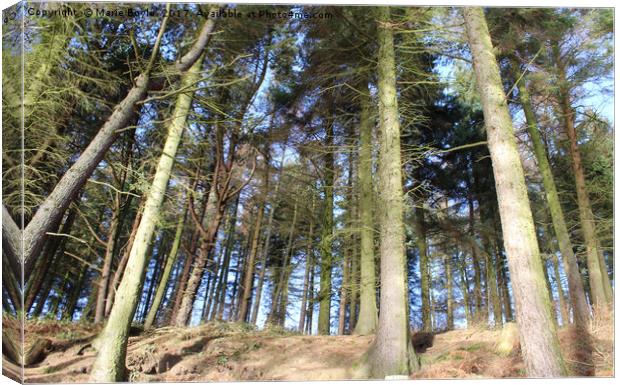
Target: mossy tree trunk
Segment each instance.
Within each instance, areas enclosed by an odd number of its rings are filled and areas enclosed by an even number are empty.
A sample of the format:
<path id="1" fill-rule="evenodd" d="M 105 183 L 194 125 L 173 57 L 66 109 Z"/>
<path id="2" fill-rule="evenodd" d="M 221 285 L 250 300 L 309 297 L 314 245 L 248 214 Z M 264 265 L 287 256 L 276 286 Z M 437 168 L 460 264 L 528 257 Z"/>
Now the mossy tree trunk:
<path id="1" fill-rule="evenodd" d="M 463 10 L 469 45 L 471 50 L 476 80 L 483 108 L 487 138 L 494 174 L 505 249 L 507 254 L 516 306 L 516 316 L 519 329 L 522 353 L 528 376 L 535 377 L 557 377 L 566 375 L 566 368 L 562 357 L 544 278 L 531 210 L 529 204 L 523 169 L 518 151 L 500 75 L 483 10 L 479 7 L 468 7 Z"/>
<path id="2" fill-rule="evenodd" d="M 360 122 L 360 128 L 358 177 L 359 191 L 360 239 L 360 302 L 359 313 L 353 334 L 374 334 L 378 320 L 376 298 L 374 239 L 373 200 L 372 171 L 372 134 L 373 120 L 371 114 L 370 95 L 363 95 Z M 364 91 L 369 92 L 367 84 Z"/>
<path id="3" fill-rule="evenodd" d="M 126 380 L 125 360 L 129 328 L 137 306 L 141 287 L 141 280 L 147 261 L 146 253 L 151 242 L 172 170 L 177 151 L 187 120 L 193 97 L 193 89 L 179 94 L 168 128 L 168 135 L 151 186 L 145 198 L 144 211 L 136 232 L 122 280 L 118 288 L 115 301 L 110 313 L 108 321 L 98 338 L 100 342 L 99 350 L 91 371 L 90 380 L 94 382 L 114 382 Z M 181 87 L 191 87 L 199 80 L 202 61 L 202 55 L 182 77 Z"/>
<path id="4" fill-rule="evenodd" d="M 353 180 L 354 169 L 353 154 L 348 154 L 348 175 L 346 201 L 347 199 L 345 226 L 350 232 L 344 234 L 342 241 L 344 247 L 343 251 L 342 278 L 342 284 L 340 290 L 339 317 L 338 320 L 338 334 L 343 336 L 346 332 L 347 307 L 349 303 L 349 298 L 351 294 L 352 278 L 351 263 L 353 256 L 353 242 L 354 244 L 353 233 L 354 204 L 352 191 L 354 191 Z M 353 135 L 349 135 L 349 146 L 353 147 L 354 145 L 350 138 Z M 353 328 L 349 325 L 349 329 Z"/>
<path id="5" fill-rule="evenodd" d="M 320 246 L 321 252 L 321 264 L 319 299 L 318 334 L 330 335 L 330 317 L 332 290 L 332 251 L 334 219 L 333 215 L 334 199 L 334 156 L 333 152 L 334 134 L 333 129 L 334 121 L 326 122 L 326 145 L 327 151 L 324 157 L 325 161 L 325 166 L 323 180 L 323 190 L 325 198 Z"/>
<path id="6" fill-rule="evenodd" d="M 404 197 L 402 183 L 400 129 L 396 89 L 396 73 L 393 34 L 389 7 L 379 7 L 377 11 L 378 23 L 378 60 L 377 64 L 379 109 L 379 155 L 377 171 L 378 177 L 380 215 L 379 219 L 380 231 L 380 278 L 381 282 L 379 322 L 376 337 L 367 354 L 369 374 L 370 378 L 382 378 L 392 375 L 408 375 L 420 367 L 411 343 L 407 315 L 407 279 L 405 265 Z"/>

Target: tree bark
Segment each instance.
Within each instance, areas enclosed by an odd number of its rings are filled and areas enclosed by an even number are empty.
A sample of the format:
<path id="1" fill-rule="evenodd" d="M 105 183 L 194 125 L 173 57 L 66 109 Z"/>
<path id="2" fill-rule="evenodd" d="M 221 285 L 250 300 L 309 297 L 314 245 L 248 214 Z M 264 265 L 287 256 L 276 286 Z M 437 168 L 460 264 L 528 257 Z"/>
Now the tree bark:
<path id="1" fill-rule="evenodd" d="M 180 93 L 168 128 L 168 135 L 150 188 L 146 196 L 146 201 L 143 214 L 139 224 L 122 280 L 117 291 L 117 297 L 110 313 L 108 321 L 99 338 L 104 342 L 101 346 L 92 368 L 90 378 L 92 382 L 112 382 L 125 380 L 126 376 L 125 360 L 129 327 L 137 306 L 141 283 L 141 279 L 147 260 L 146 252 L 152 239 L 178 148 L 191 106 L 193 95 L 193 90 Z M 181 87 L 191 87 L 199 80 L 202 61 L 201 56 L 182 77 Z"/>
<path id="2" fill-rule="evenodd" d="M 512 124 L 508 109 L 500 75 L 483 10 L 479 7 L 468 7 L 463 10 L 468 38 L 473 60 L 475 74 L 484 114 L 488 145 L 491 156 L 495 181 L 505 249 L 507 254 L 516 306 L 516 316 L 519 329 L 522 353 L 528 376 L 535 377 L 557 377 L 566 375 L 566 368 L 563 360 L 546 290 L 531 210 L 530 210 L 524 174 L 512 128 Z"/>
<path id="3" fill-rule="evenodd" d="M 353 333 L 363 335 L 375 333 L 378 321 L 376 298 L 374 239 L 373 200 L 372 171 L 372 132 L 373 122 L 371 114 L 370 96 L 362 95 L 360 122 L 359 159 L 359 175 L 358 179 L 359 187 L 360 237 L 360 302 L 359 313 Z M 369 92 L 367 83 L 364 91 Z"/>
<path id="4" fill-rule="evenodd" d="M 486 268 L 486 280 L 488 291 L 488 301 L 492 306 L 493 309 L 494 325 L 497 329 L 503 324 L 502 307 L 499 297 L 497 273 L 493 259 L 493 253 L 487 253 L 485 262 Z"/>
<path id="5" fill-rule="evenodd" d="M 78 275 L 73 280 L 74 284 L 72 288 L 71 292 L 63 310 L 62 319 L 68 321 L 72 321 L 80 295 L 87 278 L 88 272 L 88 267 L 84 266 L 78 271 Z"/>
<path id="6" fill-rule="evenodd" d="M 334 160 L 333 147 L 334 137 L 333 128 L 334 122 L 332 121 L 327 123 L 326 130 L 326 144 L 327 151 L 324 156 L 325 162 L 325 166 L 323 180 L 323 190 L 325 198 L 320 246 L 321 254 L 321 261 L 320 286 L 318 298 L 319 302 L 318 333 L 324 335 L 330 335 L 330 318 L 332 290 L 332 254 L 333 232 L 334 220 L 333 216 L 334 198 Z"/>
<path id="7" fill-rule="evenodd" d="M 405 247 L 404 210 L 401 163 L 400 129 L 396 89 L 396 73 L 393 35 L 389 7 L 379 7 L 377 11 L 378 21 L 378 61 L 377 65 L 380 130 L 379 141 L 380 145 L 377 171 L 379 182 L 379 200 L 380 214 L 379 219 L 381 239 L 380 246 L 380 267 L 381 273 L 380 310 L 378 327 L 375 339 L 368 352 L 369 374 L 371 378 L 383 378 L 389 375 L 408 375 L 420 367 L 411 343 L 407 315 L 407 278 L 405 268 Z"/>

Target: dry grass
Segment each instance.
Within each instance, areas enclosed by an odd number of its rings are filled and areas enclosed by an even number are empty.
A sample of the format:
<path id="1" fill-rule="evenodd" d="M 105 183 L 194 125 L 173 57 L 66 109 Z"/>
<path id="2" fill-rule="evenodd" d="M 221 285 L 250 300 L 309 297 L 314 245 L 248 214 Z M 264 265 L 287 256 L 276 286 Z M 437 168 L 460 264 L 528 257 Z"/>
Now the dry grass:
<path id="1" fill-rule="evenodd" d="M 611 311 L 600 315 L 601 313 L 590 322 L 590 331 L 593 342 L 592 360 L 595 367 L 596 376 L 614 377 L 614 313 Z"/>
<path id="2" fill-rule="evenodd" d="M 351 379 L 354 373 L 356 364 L 372 341 L 373 336 L 305 336 L 285 329 L 275 328 L 259 331 L 247 324 L 215 322 L 189 328 L 168 327 L 151 330 L 130 338 L 127 361 L 131 381 L 149 382 L 154 381 L 257 381 L 280 380 L 291 381 Z M 489 330 L 480 325 L 466 329 L 455 330 L 434 335 L 432 344 L 420 357 L 423 368 L 411 378 L 512 378 L 525 376 L 524 366 L 519 354 L 519 345 L 514 333 L 503 330 Z M 43 362 L 26 369 L 27 382 L 86 382 L 96 352 L 90 348 L 86 339 L 99 330 L 89 325 L 55 323 L 50 321 L 41 321 L 27 326 L 28 331 L 41 337 L 53 339 L 55 348 L 67 344 L 61 349 L 54 349 Z M 613 325 L 610 318 L 594 320 L 590 326 L 592 338 L 592 363 L 595 376 L 613 376 Z M 570 328 L 561 328 L 559 333 L 563 351 L 568 352 L 575 343 L 576 334 Z M 511 348 L 499 351 L 499 345 L 504 342 Z M 579 357 L 569 355 L 568 360 L 578 361 Z M 77 340 L 66 339 L 74 335 Z"/>

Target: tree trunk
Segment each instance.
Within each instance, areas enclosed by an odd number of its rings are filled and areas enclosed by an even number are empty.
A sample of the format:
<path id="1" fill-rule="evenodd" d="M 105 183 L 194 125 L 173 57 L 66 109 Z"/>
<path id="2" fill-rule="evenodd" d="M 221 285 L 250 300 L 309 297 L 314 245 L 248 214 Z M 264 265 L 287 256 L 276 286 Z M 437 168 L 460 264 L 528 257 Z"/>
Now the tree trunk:
<path id="1" fill-rule="evenodd" d="M 209 317 L 211 306 L 213 305 L 215 288 L 216 284 L 217 276 L 217 271 L 219 268 L 220 261 L 215 260 L 213 264 L 213 269 L 207 269 L 208 276 L 207 283 L 205 290 L 205 297 L 203 302 L 203 306 L 200 318 L 204 324 L 209 321 Z"/>
<path id="2" fill-rule="evenodd" d="M 482 275 L 479 256 L 475 248 L 472 248 L 472 261 L 474 269 L 474 291 L 475 307 L 476 309 L 475 314 L 476 321 L 486 321 L 488 317 L 486 313 L 483 309 L 482 292 Z M 475 216 L 473 198 L 470 193 L 468 196 L 469 220 L 469 232 L 471 236 L 475 236 Z M 472 188 L 471 184 L 469 184 L 468 189 Z M 485 218 L 481 218 L 481 222 L 483 222 Z"/>
<path id="3" fill-rule="evenodd" d="M 355 334 L 354 328 L 357 324 L 357 319 L 359 308 L 359 287 L 361 271 L 360 270 L 360 252 L 358 251 L 359 241 L 356 236 L 354 242 L 354 247 L 351 264 L 351 294 L 349 300 L 349 334 Z"/>
<path id="4" fill-rule="evenodd" d="M 71 293 L 63 310 L 62 319 L 68 321 L 72 321 L 76 309 L 77 303 L 79 299 L 88 274 L 88 267 L 84 265 L 80 270 L 74 280 L 74 285 L 71 291 Z"/>
<path id="5" fill-rule="evenodd" d="M 503 324 L 502 310 L 502 306 L 499 297 L 497 278 L 497 273 L 493 259 L 493 253 L 488 253 L 487 258 L 485 262 L 486 268 L 486 280 L 488 291 L 488 301 L 492 306 L 493 309 L 494 323 L 495 328 L 499 328 Z"/>
<path id="6" fill-rule="evenodd" d="M 169 315 L 168 324 L 173 324 L 177 316 L 182 301 L 186 286 L 190 276 L 192 266 L 196 257 L 195 255 L 197 250 L 200 236 L 199 229 L 195 228 L 190 241 L 189 253 L 186 253 L 181 274 L 176 281 L 175 287 L 173 291 L 173 298 L 172 308 Z M 206 214 L 209 203 L 210 194 L 205 194 L 205 198 L 203 200 L 199 220 L 202 223 Z"/>
<path id="7" fill-rule="evenodd" d="M 286 318 L 286 307 L 288 300 L 288 287 L 292 261 L 294 231 L 297 224 L 298 202 L 296 199 L 295 203 L 292 223 L 290 229 L 286 248 L 278 282 L 278 287 L 277 291 L 276 304 L 272 307 L 275 311 L 275 319 L 279 325 L 283 326 Z"/>
<path id="8" fill-rule="evenodd" d="M 530 210 L 524 174 L 512 129 L 512 125 L 490 36 L 482 8 L 478 7 L 468 7 L 463 10 L 469 43 L 472 55 L 477 84 L 483 108 L 488 145 L 491 156 L 495 181 L 504 242 L 512 280 L 512 288 L 515 299 L 522 353 L 528 377 L 557 377 L 566 375 L 566 370 L 562 356 L 550 307 L 550 300 L 546 291 L 544 279 L 531 210 Z"/>
<path id="9" fill-rule="evenodd" d="M 239 253 L 237 259 L 237 263 L 235 269 L 235 273 L 232 290 L 231 296 L 231 300 L 228 318 L 230 320 L 236 320 L 238 312 L 237 306 L 238 300 L 238 293 L 239 279 L 241 275 L 241 269 L 240 271 L 241 263 L 242 256 L 245 251 Z"/>
<path id="10" fill-rule="evenodd" d="M 36 212 L 24 230 L 17 234 L 7 243 L 7 247 L 18 245 L 21 237 L 24 245 L 23 250 L 12 247 L 10 255 L 19 256 L 18 261 L 23 259 L 25 276 L 28 278 L 43 246 L 47 239 L 46 234 L 64 213 L 75 196 L 87 180 L 117 137 L 120 129 L 124 128 L 135 112 L 136 107 L 147 95 L 149 89 L 150 75 L 168 19 L 166 16 L 160 25 L 160 29 L 152 51 L 152 55 L 143 73 L 136 78 L 135 84 L 124 99 L 114 109 L 112 113 L 93 139 L 76 161 L 64 174 L 53 190 L 38 208 Z M 189 51 L 175 65 L 176 71 L 184 72 L 193 65 L 208 42 L 215 25 L 215 18 L 206 21 L 196 41 Z M 5 219 L 3 214 L 3 230 L 8 226 L 17 227 L 11 217 L 7 217 L 6 221 L 13 224 L 5 226 Z M 211 10 L 216 11 L 218 7 L 214 6 Z"/>
<path id="11" fill-rule="evenodd" d="M 581 228 L 585 241 L 590 289 L 592 295 L 591 302 L 596 311 L 605 311 L 613 299 L 611 295 L 611 287 L 605 266 L 601 266 L 598 253 L 598 239 L 596 233 L 595 222 L 590 203 L 585 180 L 585 175 L 580 152 L 578 146 L 576 130 L 574 124 L 574 112 L 570 105 L 569 92 L 566 85 L 567 81 L 565 71 L 560 56 L 558 45 L 553 43 L 552 48 L 558 71 L 559 89 L 558 100 L 564 126 L 569 142 L 569 152 L 574 175 Z M 580 301 L 576 308 L 581 314 L 584 307 Z M 556 236 L 561 237 L 556 231 Z M 569 274 L 574 269 L 569 269 Z"/>
<path id="12" fill-rule="evenodd" d="M 102 342 L 90 375 L 91 382 L 112 382 L 126 380 L 125 359 L 129 327 L 137 306 L 142 277 L 147 260 L 146 252 L 151 242 L 173 166 L 177 151 L 191 106 L 193 91 L 180 93 L 168 128 L 168 135 L 155 174 L 152 184 L 147 194 L 144 210 L 131 250 L 123 278 L 117 291 L 117 297 L 106 325 L 99 338 Z M 199 79 L 202 61 L 202 55 L 182 77 L 181 88 L 193 86 Z"/>
<path id="13" fill-rule="evenodd" d="M 355 219 L 354 212 L 354 206 L 353 193 L 354 189 L 353 182 L 353 154 L 348 154 L 348 171 L 347 190 L 346 198 L 347 202 L 346 211 L 346 223 L 344 223 L 345 228 L 350 232 L 345 234 L 342 240 L 343 244 L 343 276 L 340 294 L 338 334 L 343 336 L 346 332 L 346 309 L 349 302 L 349 298 L 351 294 L 352 278 L 351 264 L 353 257 L 353 247 L 354 243 L 353 230 L 353 223 Z M 353 148 L 354 142 L 349 138 L 347 144 Z M 354 309 L 350 306 L 349 314 Z M 349 324 L 351 322 L 349 316 Z"/>
<path id="14" fill-rule="evenodd" d="M 262 248 L 261 257 L 261 268 L 259 275 L 256 291 L 255 298 L 252 309 L 251 320 L 251 324 L 256 324 L 262 295 L 266 270 L 266 264 L 269 253 L 272 228 L 274 215 L 277 205 L 279 197 L 279 191 L 282 180 L 284 176 L 284 162 L 286 151 L 286 147 L 284 147 L 282 151 L 282 157 L 280 163 L 280 172 L 274 193 L 266 228 L 265 240 Z"/>
<path id="15" fill-rule="evenodd" d="M 48 243 L 46 252 L 49 257 L 48 261 L 41 261 L 40 266 L 41 270 L 39 275 L 33 275 L 31 282 L 26 283 L 26 288 L 24 309 L 27 315 L 31 308 L 38 294 L 41 294 L 38 300 L 44 302 L 48 295 L 49 290 L 40 290 L 45 282 L 49 282 L 48 272 L 53 271 L 60 261 L 64 252 L 64 246 L 68 238 L 66 237 L 57 237 Z M 75 208 L 70 210 L 64 222 L 60 231 L 61 234 L 70 234 L 72 228 L 76 217 L 77 211 Z M 7 268 L 7 274 L 9 273 Z"/>
<path id="16" fill-rule="evenodd" d="M 359 160 L 358 170 L 360 226 L 360 305 L 358 318 L 353 333 L 363 335 L 372 334 L 376 329 L 378 320 L 376 298 L 376 294 L 374 242 L 373 197 L 372 174 L 372 134 L 373 120 L 371 115 L 370 96 L 363 95 L 362 100 L 360 123 Z M 365 89 L 369 93 L 367 83 Z"/>
<path id="17" fill-rule="evenodd" d="M 306 258 L 304 278 L 304 282 L 301 300 L 300 315 L 298 329 L 300 333 L 303 333 L 305 329 L 304 329 L 306 317 L 307 300 L 309 289 L 310 271 L 313 264 L 313 240 L 314 222 L 315 221 L 311 220 L 306 242 Z M 314 200 L 313 198 L 311 212 L 315 211 L 314 210 Z"/>
<path id="18" fill-rule="evenodd" d="M 454 330 L 454 309 L 453 302 L 454 304 L 453 291 L 453 285 L 452 262 L 452 257 L 448 253 L 444 253 L 444 265 L 446 277 L 447 304 L 446 308 L 447 310 L 447 330 Z"/>
<path id="19" fill-rule="evenodd" d="M 113 278 L 108 287 L 105 309 L 105 314 L 106 318 L 109 317 L 116 294 L 117 289 L 123 275 L 136 235 L 143 214 L 145 201 L 143 200 L 137 210 L 132 229 L 127 244 L 126 248 L 117 267 Z"/>
<path id="20" fill-rule="evenodd" d="M 379 183 L 379 200 L 380 214 L 379 219 L 381 239 L 380 246 L 380 277 L 381 285 L 379 322 L 375 340 L 368 351 L 369 373 L 371 378 L 383 378 L 390 375 L 407 375 L 419 369 L 419 363 L 411 343 L 407 315 L 407 278 L 405 268 L 405 245 L 404 210 L 401 163 L 400 129 L 396 89 L 396 78 L 393 35 L 389 7 L 378 7 L 378 61 L 377 65 L 380 131 L 379 139 L 380 145 L 377 172 Z"/>
<path id="21" fill-rule="evenodd" d="M 108 287 L 112 263 L 114 255 L 116 236 L 118 230 L 120 210 L 120 197 L 118 193 L 115 193 L 114 206 L 108 234 L 104 259 L 100 278 L 98 284 L 98 291 L 96 303 L 94 323 L 100 323 L 103 321 L 105 313 L 105 302 L 107 295 L 106 291 Z"/>
<path id="22" fill-rule="evenodd" d="M 527 128 L 533 147 L 539 169 L 542 177 L 546 201 L 548 205 L 559 248 L 562 254 L 569 285 L 569 294 L 575 313 L 575 320 L 584 326 L 590 317 L 580 272 L 570 238 L 553 176 L 544 145 L 538 129 L 537 120 L 532 107 L 529 93 L 524 82 L 518 82 L 519 99 L 526 119 Z M 520 75 L 517 64 L 513 63 L 517 79 Z"/>
<path id="23" fill-rule="evenodd" d="M 428 332 L 432 330 L 431 318 L 430 299 L 429 293 L 430 289 L 429 283 L 428 264 L 428 247 L 426 237 L 426 228 L 424 220 L 424 210 L 418 207 L 414 207 L 414 222 L 416 238 L 416 242 L 419 256 L 421 287 L 421 302 L 422 324 L 422 330 Z M 419 202 L 418 204 L 423 204 L 423 202 Z"/>
<path id="24" fill-rule="evenodd" d="M 253 286 L 255 271 L 255 263 L 257 252 L 259 245 L 260 235 L 262 227 L 262 222 L 265 208 L 265 204 L 268 185 L 265 181 L 264 198 L 261 203 L 256 216 L 254 227 L 254 231 L 252 235 L 252 242 L 246 266 L 247 266 L 243 281 L 243 293 L 239 310 L 238 321 L 244 322 L 248 322 L 248 312 L 250 308 L 250 303 Z M 265 180 L 268 181 L 268 175 Z"/>
<path id="25" fill-rule="evenodd" d="M 240 193 L 236 199 L 233 210 L 230 216 L 227 232 L 227 236 L 221 272 L 218 278 L 217 286 L 218 300 L 218 304 L 213 309 L 212 319 L 222 320 L 226 299 L 226 295 L 228 283 L 228 276 L 231 256 L 235 241 L 235 228 L 236 226 L 238 209 L 240 201 Z"/>
<path id="26" fill-rule="evenodd" d="M 161 279 L 158 285 L 154 299 L 147 316 L 144 325 L 144 329 L 146 330 L 151 328 L 155 320 L 159 308 L 165 293 L 172 269 L 176 262 L 184 228 L 187 212 L 187 208 L 184 209 L 184 214 L 180 216 L 176 227 L 175 234 L 171 249 L 164 268 Z"/>
<path id="27" fill-rule="evenodd" d="M 313 257 L 313 263 L 310 270 L 310 276 L 308 296 L 307 303 L 308 301 L 308 306 L 306 312 L 307 316 L 306 323 L 306 334 L 312 334 L 313 324 L 313 318 L 315 303 L 315 272 L 316 262 Z"/>
<path id="28" fill-rule="evenodd" d="M 139 319 L 144 322 L 147 316 L 149 308 L 151 305 L 151 300 L 160 280 L 162 270 L 162 266 L 166 261 L 166 256 L 169 251 L 168 248 L 168 233 L 163 230 L 157 249 L 157 254 L 154 259 L 155 263 L 148 284 L 148 289 L 145 290 L 146 296 Z M 146 283 L 143 278 L 143 287 Z M 144 272 L 146 278 L 147 271 Z M 148 263 L 147 268 L 148 270 Z"/>
<path id="29" fill-rule="evenodd" d="M 174 323 L 178 327 L 186 326 L 190 319 L 194 301 L 203 277 L 204 272 L 207 267 L 220 224 L 221 224 L 224 212 L 223 202 L 213 202 L 214 208 L 212 212 L 207 214 L 209 222 L 206 233 L 201 241 L 201 246 L 193 265 L 189 279 L 182 295 L 182 299 Z M 216 195 L 213 189 L 218 187 L 214 183 L 210 194 Z M 209 200 L 213 199 L 218 200 L 214 197 L 210 197 Z"/>
<path id="30" fill-rule="evenodd" d="M 503 305 L 504 314 L 504 318 L 506 322 L 511 322 L 513 319 L 513 314 L 509 286 L 508 278 L 506 274 L 506 269 L 504 261 L 498 253 L 496 270 L 499 270 L 499 275 L 500 281 L 498 284 L 501 293 Z"/>
<path id="31" fill-rule="evenodd" d="M 552 259 L 554 274 L 554 279 L 556 284 L 556 288 L 558 293 L 559 303 L 562 320 L 562 325 L 565 326 L 569 325 L 570 321 L 569 316 L 568 306 L 565 299 L 559 268 L 558 255 L 553 255 Z"/>
<path id="32" fill-rule="evenodd" d="M 342 283 L 340 291 L 339 311 L 338 328 L 338 335 L 345 335 L 346 315 L 346 309 L 348 302 L 348 297 L 347 293 L 350 292 L 350 286 L 351 274 L 350 269 L 351 255 L 350 246 L 345 246 L 343 262 L 343 274 Z"/>
<path id="33" fill-rule="evenodd" d="M 460 287 L 461 293 L 463 297 L 463 307 L 466 320 L 468 328 L 471 324 L 471 312 L 470 305 L 469 288 L 469 284 L 467 276 L 467 267 L 466 254 L 463 254 L 463 258 L 459 261 L 460 267 L 459 271 Z"/>
<path id="34" fill-rule="evenodd" d="M 320 245 L 321 255 L 321 261 L 320 286 L 318 298 L 319 302 L 318 333 L 324 335 L 330 335 L 330 321 L 332 280 L 332 250 L 334 219 L 333 214 L 334 186 L 334 160 L 333 147 L 334 139 L 333 126 L 334 122 L 327 122 L 326 131 L 326 144 L 327 151 L 324 156 L 325 162 L 325 167 L 323 179 L 323 190 L 325 197 L 325 201 Z"/>
<path id="35" fill-rule="evenodd" d="M 559 311 L 554 304 L 553 293 L 549 276 L 547 261 L 544 254 L 541 257 L 541 261 L 547 290 L 551 305 L 551 310 L 554 322 L 558 325 L 557 319 L 557 315 Z"/>

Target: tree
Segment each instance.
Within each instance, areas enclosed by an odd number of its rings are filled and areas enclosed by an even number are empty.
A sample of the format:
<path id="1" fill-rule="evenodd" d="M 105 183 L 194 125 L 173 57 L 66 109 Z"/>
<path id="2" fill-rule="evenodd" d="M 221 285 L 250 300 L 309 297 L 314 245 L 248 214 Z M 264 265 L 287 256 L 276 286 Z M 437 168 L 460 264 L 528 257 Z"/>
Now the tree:
<path id="1" fill-rule="evenodd" d="M 369 375 L 373 378 L 381 378 L 392 375 L 407 375 L 419 368 L 419 363 L 410 341 L 407 314 L 407 298 L 405 264 L 405 246 L 403 193 L 401 171 L 400 140 L 400 129 L 396 91 L 395 61 L 393 36 L 389 7 L 378 7 L 377 12 L 378 41 L 379 45 L 377 66 L 379 102 L 379 132 L 378 187 L 381 192 L 379 206 L 381 208 L 379 217 L 380 231 L 380 256 L 381 280 L 379 320 L 376 337 L 367 354 Z"/>
<path id="2" fill-rule="evenodd" d="M 50 231 L 62 216 L 73 199 L 118 136 L 118 132 L 127 125 L 134 114 L 134 108 L 145 99 L 151 86 L 151 75 L 160 46 L 162 33 L 155 42 L 151 56 L 142 74 L 136 78 L 134 87 L 130 89 L 125 98 L 117 106 L 93 139 L 73 165 L 66 171 L 53 190 L 39 206 L 36 212 L 27 225 L 19 234 L 23 237 L 24 249 L 20 250 L 14 248 L 10 249 L 11 258 L 23 261 L 26 278 L 30 274 L 42 248 L 47 239 L 46 233 Z M 174 68 L 181 73 L 191 67 L 201 53 L 209 39 L 214 25 L 212 18 L 203 27 L 194 45 L 176 64 Z M 6 218 L 7 223 L 12 220 L 10 216 Z M 15 240 L 6 245 L 17 244 Z"/>
<path id="3" fill-rule="evenodd" d="M 182 77 L 181 88 L 168 129 L 168 136 L 149 191 L 146 197 L 144 211 L 136 233 L 136 238 L 133 243 L 125 271 L 117 292 L 115 303 L 111 310 L 107 324 L 99 336 L 100 344 L 90 377 L 93 381 L 102 382 L 122 381 L 126 378 L 125 367 L 126 348 L 129 329 L 132 320 L 138 303 L 138 295 L 141 285 L 141 280 L 146 262 L 147 251 L 153 235 L 178 148 L 191 106 L 193 95 L 193 86 L 200 78 L 200 72 L 204 56 L 203 52 L 196 57 L 195 61 Z M 212 30 L 214 26 L 214 19 L 209 19 L 206 24 Z M 162 28 L 160 35 L 164 33 Z"/>
<path id="4" fill-rule="evenodd" d="M 599 242 L 597 238 L 594 218 L 586 186 L 585 177 L 581 154 L 578 146 L 575 125 L 575 113 L 570 104 L 569 93 L 565 70 L 558 43 L 554 42 L 552 46 L 552 54 L 556 65 L 559 87 L 557 98 L 561 119 L 564 124 L 565 132 L 569 140 L 569 151 L 571 158 L 575 181 L 581 226 L 586 245 L 587 255 L 588 273 L 593 305 L 604 312 L 612 301 L 611 294 L 611 287 L 604 262 L 599 259 Z"/>
<path id="5" fill-rule="evenodd" d="M 545 148 L 538 129 L 537 120 L 531 104 L 530 96 L 524 81 L 518 81 L 517 86 L 519 93 L 519 100 L 526 119 L 527 128 L 532 144 L 545 189 L 545 196 L 550 212 L 554 230 L 563 259 L 568 277 L 569 287 L 569 294 L 574 311 L 575 323 L 584 326 L 590 317 L 579 269 L 564 217 L 557 190 Z M 513 62 L 515 73 L 515 79 L 519 79 L 521 72 L 518 63 Z"/>
<path id="6" fill-rule="evenodd" d="M 378 320 L 377 316 L 375 270 L 373 204 L 372 173 L 372 129 L 373 125 L 369 95 L 363 94 L 361 98 L 361 109 L 359 135 L 359 183 L 358 181 L 360 199 L 359 197 L 360 227 L 360 300 L 359 315 L 354 330 L 354 334 L 371 334 L 375 331 Z M 368 92 L 368 84 L 362 90 Z"/>
<path id="7" fill-rule="evenodd" d="M 566 375 L 566 370 L 561 353 L 551 310 L 549 297 L 546 289 L 533 221 L 528 199 L 523 170 L 512 130 L 512 122 L 508 111 L 499 71 L 482 7 L 468 7 L 463 10 L 468 39 L 472 55 L 477 87 L 479 92 L 484 113 L 488 145 L 492 160 L 505 248 L 509 264 L 516 307 L 516 314 L 523 356 L 528 376 L 540 377 L 556 377 Z"/>

